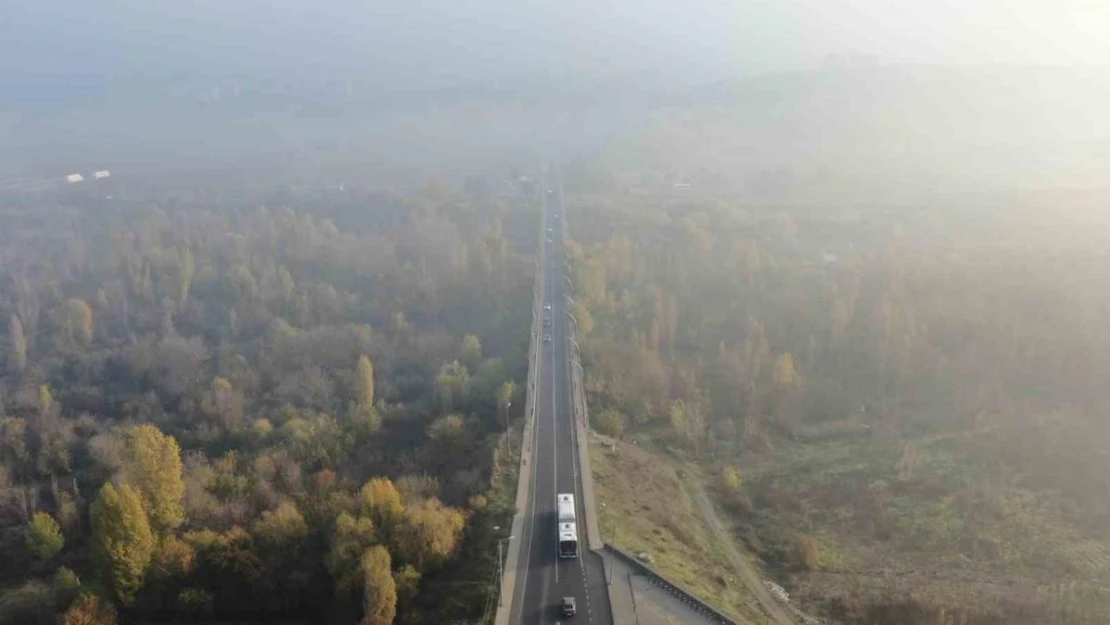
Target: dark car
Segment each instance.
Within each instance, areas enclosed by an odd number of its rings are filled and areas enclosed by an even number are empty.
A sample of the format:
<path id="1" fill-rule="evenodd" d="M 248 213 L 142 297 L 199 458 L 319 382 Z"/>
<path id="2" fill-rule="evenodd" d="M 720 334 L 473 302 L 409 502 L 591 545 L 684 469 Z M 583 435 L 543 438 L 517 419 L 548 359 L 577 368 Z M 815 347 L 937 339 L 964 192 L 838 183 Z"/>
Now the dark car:
<path id="1" fill-rule="evenodd" d="M 564 597 L 562 601 L 561 610 L 562 615 L 566 617 L 574 616 L 576 613 L 576 602 L 574 597 Z"/>

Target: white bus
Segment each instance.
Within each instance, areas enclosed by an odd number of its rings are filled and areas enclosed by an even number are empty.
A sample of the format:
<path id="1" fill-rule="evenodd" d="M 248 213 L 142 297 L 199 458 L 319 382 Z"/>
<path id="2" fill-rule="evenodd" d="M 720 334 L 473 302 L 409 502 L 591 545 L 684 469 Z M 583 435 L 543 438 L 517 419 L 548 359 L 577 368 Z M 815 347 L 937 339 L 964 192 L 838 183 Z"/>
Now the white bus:
<path id="1" fill-rule="evenodd" d="M 558 525 L 558 553 L 560 558 L 576 558 L 578 554 L 578 543 L 575 506 L 573 494 L 557 494 Z"/>

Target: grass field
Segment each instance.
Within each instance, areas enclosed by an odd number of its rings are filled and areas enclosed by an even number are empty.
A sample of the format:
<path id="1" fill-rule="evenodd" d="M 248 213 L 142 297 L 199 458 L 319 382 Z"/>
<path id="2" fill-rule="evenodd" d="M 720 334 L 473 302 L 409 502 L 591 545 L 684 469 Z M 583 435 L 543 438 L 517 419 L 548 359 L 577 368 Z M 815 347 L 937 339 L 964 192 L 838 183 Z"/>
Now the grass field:
<path id="1" fill-rule="evenodd" d="M 746 548 L 745 560 L 757 562 L 772 577 L 787 587 L 800 607 L 840 617 L 836 622 L 859 623 L 928 622 L 943 617 L 971 624 L 1032 623 L 1105 623 L 1110 610 L 1110 539 L 1071 524 L 1051 491 L 1029 489 L 1018 479 L 1001 479 L 975 461 L 967 442 L 954 437 L 920 438 L 911 442 L 868 438 L 814 438 L 783 446 L 774 453 L 735 462 L 742 475 L 745 507 L 731 506 L 716 486 L 717 465 L 694 468 L 663 451 L 621 442 L 612 447 L 591 434 L 590 449 L 603 536 L 633 555 L 645 551 L 655 559 L 653 566 L 710 603 L 739 618 L 762 622 L 763 613 L 746 586 L 741 583 L 686 485 L 695 482 L 706 485 L 726 514 L 734 545 Z M 798 537 L 805 535 L 816 548 L 816 557 L 804 567 L 793 559 Z"/>
<path id="2" fill-rule="evenodd" d="M 1110 542 L 1106 533 L 1082 528 L 1064 513 L 1067 501 L 1051 489 L 1032 487 L 1020 472 L 1010 473 L 977 461 L 981 437 L 965 436 L 923 437 L 910 440 L 882 440 L 868 437 L 811 439 L 783 446 L 773 454 L 739 463 L 744 479 L 744 493 L 753 504 L 750 516 L 736 519 L 738 527 L 761 543 L 761 554 L 792 593 L 811 606 L 843 600 L 844 604 L 871 606 L 911 605 L 979 623 L 1032 623 L 1027 615 L 1049 612 L 1058 623 L 1110 622 Z M 816 546 L 816 564 L 803 568 L 789 563 L 789 540 L 800 533 L 810 537 Z"/>
<path id="3" fill-rule="evenodd" d="M 753 597 L 732 572 L 721 547 L 699 512 L 676 469 L 662 457 L 628 444 L 618 443 L 613 450 L 602 444 L 596 436 L 590 435 L 590 453 L 601 531 L 607 541 L 632 554 L 647 553 L 655 559 L 652 567 L 726 613 L 747 620 L 762 622 L 762 614 Z"/>

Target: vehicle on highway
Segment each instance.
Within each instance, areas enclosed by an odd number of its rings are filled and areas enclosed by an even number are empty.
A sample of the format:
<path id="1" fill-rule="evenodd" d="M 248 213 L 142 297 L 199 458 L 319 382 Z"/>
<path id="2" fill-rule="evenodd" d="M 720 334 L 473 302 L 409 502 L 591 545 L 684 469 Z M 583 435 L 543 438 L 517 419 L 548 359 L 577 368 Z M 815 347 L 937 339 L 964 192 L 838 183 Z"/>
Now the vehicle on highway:
<path id="1" fill-rule="evenodd" d="M 551 342 L 552 338 L 550 334 L 546 334 L 543 336 L 543 340 L 546 344 L 547 343 Z"/>
<path id="2" fill-rule="evenodd" d="M 551 309 L 551 304 L 545 304 L 544 309 L 546 311 L 550 311 Z"/>
<path id="3" fill-rule="evenodd" d="M 578 554 L 578 544 L 574 495 L 567 493 L 562 493 L 557 495 L 558 528 L 559 532 L 558 553 L 560 558 L 576 558 Z"/>
<path id="4" fill-rule="evenodd" d="M 561 607 L 561 612 L 563 616 L 568 617 L 576 615 L 576 599 L 572 596 L 567 597 L 563 597 Z"/>

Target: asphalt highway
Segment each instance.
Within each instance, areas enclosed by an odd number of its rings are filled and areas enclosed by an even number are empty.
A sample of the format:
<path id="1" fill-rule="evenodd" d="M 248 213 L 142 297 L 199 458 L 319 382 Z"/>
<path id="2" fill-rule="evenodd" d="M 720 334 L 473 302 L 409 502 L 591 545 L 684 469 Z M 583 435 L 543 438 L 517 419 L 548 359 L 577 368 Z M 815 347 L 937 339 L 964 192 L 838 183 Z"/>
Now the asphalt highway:
<path id="1" fill-rule="evenodd" d="M 567 623 L 586 623 L 609 625 L 613 623 L 601 556 L 588 551 L 572 403 L 568 354 L 565 267 L 560 219 L 563 214 L 561 189 L 553 184 L 552 192 L 547 194 L 546 230 L 542 262 L 545 275 L 544 305 L 549 307 L 550 326 L 544 328 L 537 375 L 536 417 L 532 460 L 532 487 L 521 540 L 521 554 L 509 623 L 524 625 Z M 562 560 L 557 553 L 557 527 L 556 496 L 560 493 L 575 493 L 579 558 Z M 575 597 L 578 614 L 565 618 L 560 611 L 562 598 Z"/>

